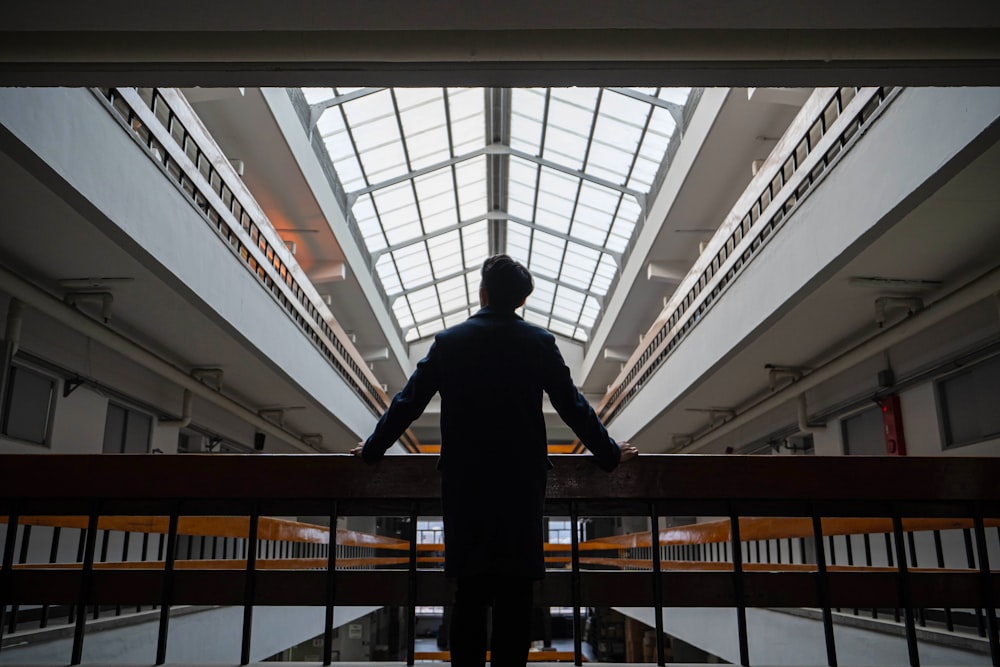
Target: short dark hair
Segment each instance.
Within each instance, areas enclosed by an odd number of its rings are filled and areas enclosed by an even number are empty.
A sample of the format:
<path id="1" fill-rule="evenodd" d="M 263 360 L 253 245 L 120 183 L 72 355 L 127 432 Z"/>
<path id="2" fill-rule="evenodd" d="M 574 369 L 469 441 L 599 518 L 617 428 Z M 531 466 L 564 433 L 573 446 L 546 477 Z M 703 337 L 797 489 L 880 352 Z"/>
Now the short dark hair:
<path id="1" fill-rule="evenodd" d="M 488 294 L 489 306 L 503 310 L 514 310 L 530 295 L 534 288 L 534 282 L 530 273 L 523 265 L 504 254 L 500 254 L 488 258 L 484 263 L 482 269 L 482 285 Z"/>

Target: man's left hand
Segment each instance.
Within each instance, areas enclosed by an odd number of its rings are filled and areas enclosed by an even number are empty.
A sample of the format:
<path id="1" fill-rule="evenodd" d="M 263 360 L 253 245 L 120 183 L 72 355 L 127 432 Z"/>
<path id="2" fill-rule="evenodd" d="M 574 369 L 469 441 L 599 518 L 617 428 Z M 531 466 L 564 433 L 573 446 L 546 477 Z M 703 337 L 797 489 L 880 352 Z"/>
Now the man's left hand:
<path id="1" fill-rule="evenodd" d="M 357 446 L 350 450 L 349 454 L 356 456 L 360 456 L 362 452 L 365 443 L 362 441 L 357 444 Z"/>

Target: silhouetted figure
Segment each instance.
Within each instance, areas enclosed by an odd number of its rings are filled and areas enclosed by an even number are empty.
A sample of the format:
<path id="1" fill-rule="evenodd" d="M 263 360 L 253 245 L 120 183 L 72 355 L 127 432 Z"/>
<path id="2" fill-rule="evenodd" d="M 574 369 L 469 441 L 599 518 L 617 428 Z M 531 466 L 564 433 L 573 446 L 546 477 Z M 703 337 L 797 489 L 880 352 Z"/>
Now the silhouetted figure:
<path id="1" fill-rule="evenodd" d="M 370 464 L 376 462 L 422 412 L 435 392 L 441 395 L 441 452 L 438 468 L 441 474 L 445 546 L 445 573 L 458 581 L 450 635 L 452 664 L 458 667 L 483 665 L 485 657 L 488 607 L 493 606 L 492 664 L 496 667 L 526 664 L 529 642 L 532 582 L 544 576 L 543 537 L 543 507 L 549 463 L 541 394 L 547 393 L 554 408 L 595 456 L 599 466 L 609 471 L 638 452 L 628 443 L 615 444 L 585 398 L 578 391 L 550 333 L 521 319 L 516 313 L 533 289 L 533 279 L 525 267 L 505 255 L 496 255 L 483 263 L 480 293 L 481 310 L 462 323 L 439 333 L 428 353 L 391 404 L 364 445 L 352 450 Z"/>

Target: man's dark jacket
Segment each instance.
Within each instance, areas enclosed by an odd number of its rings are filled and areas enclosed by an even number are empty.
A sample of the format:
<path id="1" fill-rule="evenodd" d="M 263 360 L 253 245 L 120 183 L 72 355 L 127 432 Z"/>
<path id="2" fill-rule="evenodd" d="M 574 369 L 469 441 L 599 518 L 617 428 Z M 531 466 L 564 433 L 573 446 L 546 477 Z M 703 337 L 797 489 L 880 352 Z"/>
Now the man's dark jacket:
<path id="1" fill-rule="evenodd" d="M 449 578 L 489 574 L 539 578 L 544 575 L 542 514 L 547 470 L 552 466 L 547 457 L 547 440 L 542 409 L 542 392 L 546 392 L 559 415 L 595 455 L 599 466 L 609 471 L 619 463 L 620 451 L 585 398 L 578 391 L 550 333 L 525 322 L 513 312 L 485 307 L 461 324 L 439 333 L 428 353 L 391 404 L 364 445 L 362 456 L 368 464 L 377 461 L 424 409 L 435 392 L 441 395 L 441 454 L 438 466 L 441 473 L 446 552 L 445 569 Z"/>

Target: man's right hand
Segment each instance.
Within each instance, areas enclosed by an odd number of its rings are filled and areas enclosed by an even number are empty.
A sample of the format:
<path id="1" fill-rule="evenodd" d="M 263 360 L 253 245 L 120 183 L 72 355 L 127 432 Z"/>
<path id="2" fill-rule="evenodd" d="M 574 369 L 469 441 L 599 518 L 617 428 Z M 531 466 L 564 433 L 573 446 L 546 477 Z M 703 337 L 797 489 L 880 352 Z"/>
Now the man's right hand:
<path id="1" fill-rule="evenodd" d="M 638 455 L 638 449 L 630 444 L 629 442 L 619 442 L 618 445 L 621 452 L 620 463 L 628 461 L 637 457 Z"/>

